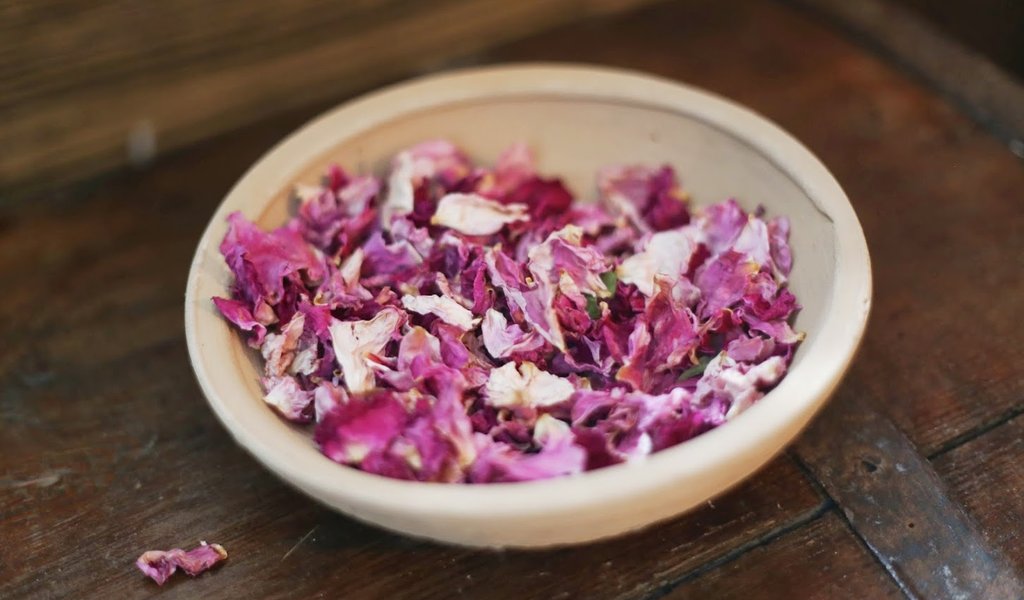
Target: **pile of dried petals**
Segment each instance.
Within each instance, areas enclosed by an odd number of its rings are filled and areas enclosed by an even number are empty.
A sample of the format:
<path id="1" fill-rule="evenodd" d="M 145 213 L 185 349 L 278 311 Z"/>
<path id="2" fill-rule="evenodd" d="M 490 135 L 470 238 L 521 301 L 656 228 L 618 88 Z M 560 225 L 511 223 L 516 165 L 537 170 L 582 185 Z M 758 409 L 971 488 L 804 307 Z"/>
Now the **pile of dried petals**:
<path id="1" fill-rule="evenodd" d="M 389 477 L 427 481 L 478 483 L 531 480 L 566 475 L 641 458 L 718 426 L 750 406 L 782 378 L 801 338 L 788 324 L 799 305 L 785 285 L 792 266 L 787 218 L 745 213 L 734 200 L 692 209 L 671 167 L 615 166 L 597 172 L 598 202 L 578 204 L 559 180 L 538 175 L 528 147 L 512 145 L 491 169 L 476 166 L 453 144 L 441 140 L 422 143 L 397 154 L 385 181 L 331 167 L 321 186 L 296 188 L 297 213 L 286 225 L 266 233 L 235 212 L 220 248 L 234 276 L 231 298 L 214 298 L 217 307 L 265 357 L 264 400 L 290 422 L 315 423 L 315 439 L 324 454 L 337 462 Z"/>

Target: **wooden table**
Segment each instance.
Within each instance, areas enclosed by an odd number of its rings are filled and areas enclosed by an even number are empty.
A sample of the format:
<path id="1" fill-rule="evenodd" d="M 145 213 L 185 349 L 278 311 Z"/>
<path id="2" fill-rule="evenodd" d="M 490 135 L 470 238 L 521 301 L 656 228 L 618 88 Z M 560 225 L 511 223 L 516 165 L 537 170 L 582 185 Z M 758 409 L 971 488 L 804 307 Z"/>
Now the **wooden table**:
<path id="1" fill-rule="evenodd" d="M 182 328 L 182 298 L 187 268 L 201 229 L 230 185 L 268 147 L 325 106 L 283 116 L 163 159 L 150 169 L 3 205 L 0 215 L 0 597 L 165 597 L 524 598 L 889 598 L 1011 598 L 1024 596 L 1024 342 L 1024 165 L 1002 142 L 944 99 L 973 97 L 922 82 L 944 81 L 874 50 L 870 37 L 840 27 L 817 11 L 749 0 L 665 4 L 566 27 L 490 51 L 479 61 L 572 60 L 632 67 L 692 83 L 741 101 L 780 123 L 816 152 L 844 185 L 862 221 L 874 262 L 875 306 L 861 354 L 830 406 L 792 448 L 735 490 L 680 518 L 623 538 L 581 547 L 538 552 L 493 552 L 444 547 L 393 535 L 337 515 L 286 487 L 235 446 L 206 405 L 190 371 Z M 220 542 L 232 553 L 226 565 L 193 581 L 180 576 L 158 589 L 131 565 L 144 549 L 194 544 L 199 538 Z"/>

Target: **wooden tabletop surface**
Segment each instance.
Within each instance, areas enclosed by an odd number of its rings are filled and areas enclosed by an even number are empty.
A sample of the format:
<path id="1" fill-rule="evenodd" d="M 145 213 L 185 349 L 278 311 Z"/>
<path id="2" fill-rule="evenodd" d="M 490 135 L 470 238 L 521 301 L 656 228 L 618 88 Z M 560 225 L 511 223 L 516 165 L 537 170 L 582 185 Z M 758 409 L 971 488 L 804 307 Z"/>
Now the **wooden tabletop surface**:
<path id="1" fill-rule="evenodd" d="M 825 162 L 848 192 L 862 222 L 873 260 L 876 291 L 872 317 L 859 357 L 828 408 L 792 447 L 739 487 L 680 518 L 625 537 L 581 547 L 542 551 L 474 551 L 413 540 L 366 526 L 319 506 L 274 478 L 233 442 L 208 408 L 191 374 L 182 327 L 182 301 L 188 265 L 201 230 L 230 185 L 265 149 L 326 106 L 272 119 L 160 160 L 153 167 L 1 205 L 0 218 L 0 598 L 252 597 L 393 598 L 1011 598 L 1024 597 L 1024 241 L 1024 166 L 997 128 L 980 126 L 960 99 L 974 97 L 894 56 L 855 28 L 842 27 L 816 8 L 831 2 L 783 3 L 728 0 L 663 4 L 571 25 L 487 52 L 476 61 L 569 60 L 636 68 L 704 87 L 754 108 L 792 132 Z M 222 543 L 231 554 L 226 564 L 199 578 L 176 577 L 162 589 L 142 577 L 131 563 L 145 549 L 192 545 L 201 539 Z"/>

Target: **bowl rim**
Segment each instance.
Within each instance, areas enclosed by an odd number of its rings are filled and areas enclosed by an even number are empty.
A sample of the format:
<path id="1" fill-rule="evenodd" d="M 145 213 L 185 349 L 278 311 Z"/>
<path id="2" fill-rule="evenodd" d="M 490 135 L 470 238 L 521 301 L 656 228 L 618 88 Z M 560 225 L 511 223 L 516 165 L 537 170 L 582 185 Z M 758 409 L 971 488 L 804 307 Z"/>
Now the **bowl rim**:
<path id="1" fill-rule="evenodd" d="M 671 482 L 713 472 L 716 466 L 743 458 L 744 453 L 769 442 L 797 422 L 802 426 L 822 406 L 850 365 L 862 338 L 870 311 L 872 282 L 868 249 L 858 218 L 841 187 L 824 165 L 801 143 L 765 117 L 720 96 L 683 83 L 627 70 L 576 64 L 528 63 L 470 68 L 430 75 L 392 85 L 348 101 L 307 123 L 264 154 L 232 187 L 204 230 L 192 262 L 185 295 L 185 330 L 189 355 L 199 384 L 213 411 L 237 442 L 278 476 L 318 497 L 346 498 L 353 505 L 371 505 L 395 513 L 473 518 L 513 518 L 614 502 L 662 488 Z M 213 312 L 211 299 L 196 295 L 210 246 L 220 244 L 213 236 L 230 212 L 244 209 L 252 197 L 260 197 L 259 210 L 305 166 L 327 152 L 330 146 L 383 122 L 440 105 L 518 94 L 570 96 L 635 103 L 696 118 L 745 142 L 786 174 L 833 224 L 835 231 L 834 279 L 831 305 L 823 316 L 817 336 L 800 349 L 807 355 L 768 395 L 728 423 L 681 444 L 650 455 L 643 462 L 617 465 L 576 475 L 528 482 L 463 485 L 397 480 L 336 464 L 292 435 L 266 436 L 267 415 L 287 427 L 272 411 L 251 411 L 227 399 L 243 385 L 212 366 L 239 338 L 224 325 L 227 335 L 201 330 Z M 768 455 L 742 477 L 766 464 L 773 456 Z"/>

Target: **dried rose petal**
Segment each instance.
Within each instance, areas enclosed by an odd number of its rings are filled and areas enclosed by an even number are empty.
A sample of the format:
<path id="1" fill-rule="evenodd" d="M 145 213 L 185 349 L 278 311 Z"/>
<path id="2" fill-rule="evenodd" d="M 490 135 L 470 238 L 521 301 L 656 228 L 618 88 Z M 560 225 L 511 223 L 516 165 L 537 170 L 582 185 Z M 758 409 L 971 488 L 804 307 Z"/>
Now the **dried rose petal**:
<path id="1" fill-rule="evenodd" d="M 266 333 L 266 329 L 265 325 L 257 321 L 250 310 L 246 307 L 244 303 L 234 300 L 216 297 L 212 299 L 219 312 L 229 321 L 237 326 L 240 330 L 252 332 L 252 336 L 249 341 L 249 344 L 255 347 L 259 347 L 264 341 Z"/>
<path id="2" fill-rule="evenodd" d="M 451 193 L 441 198 L 430 224 L 447 227 L 464 234 L 476 236 L 495 234 L 508 224 L 529 219 L 526 204 L 502 204 L 476 194 Z"/>
<path id="3" fill-rule="evenodd" d="M 490 355 L 495 358 L 508 358 L 517 353 L 525 353 L 537 350 L 545 344 L 544 339 L 534 332 L 526 332 L 519 326 L 515 324 L 508 324 L 506 317 L 500 312 L 490 308 L 484 316 L 481 328 L 483 343 Z"/>
<path id="4" fill-rule="evenodd" d="M 310 281 L 320 281 L 324 274 L 324 266 L 316 251 L 308 246 L 300 234 L 294 229 L 284 227 L 265 234 L 240 213 L 236 212 L 228 216 L 229 230 L 221 244 L 220 249 L 235 276 L 234 294 L 254 305 L 261 299 L 270 305 L 276 305 L 284 296 L 284 278 L 296 278 L 303 270 Z"/>
<path id="5" fill-rule="evenodd" d="M 618 279 L 624 283 L 636 285 L 643 294 L 650 296 L 655 293 L 655 277 L 660 276 L 667 278 L 672 282 L 679 280 L 687 271 L 691 260 L 704 238 L 703 232 L 695 227 L 683 227 L 678 229 L 657 233 L 651 236 L 642 252 L 635 254 L 624 260 L 617 270 Z"/>
<path id="6" fill-rule="evenodd" d="M 691 218 L 687 207 L 688 197 L 678 185 L 673 168 L 666 166 L 656 169 L 634 165 L 607 167 L 598 172 L 598 185 L 602 200 L 613 212 L 623 215 L 643 232 L 668 230 L 687 224 Z"/>
<path id="7" fill-rule="evenodd" d="M 484 393 L 489 405 L 497 407 L 528 406 L 546 407 L 563 402 L 573 395 L 574 387 L 568 380 L 548 373 L 540 369 L 532 362 L 524 362 L 517 368 L 516 364 L 511 362 L 491 371 Z"/>
<path id="8" fill-rule="evenodd" d="M 420 295 L 416 296 L 406 295 L 402 297 L 402 303 L 406 310 L 419 314 L 431 314 L 435 315 L 445 322 L 465 330 L 469 330 L 475 327 L 480 320 L 474 317 L 472 312 L 464 307 L 455 300 L 449 297 Z"/>
<path id="9" fill-rule="evenodd" d="M 157 584 L 162 586 L 173 573 L 179 568 L 190 576 L 195 577 L 227 558 L 227 553 L 221 545 L 201 542 L 199 546 L 191 550 L 187 551 L 177 548 L 167 551 L 151 550 L 143 553 L 137 560 L 135 564 L 144 574 L 154 580 Z"/>
<path id="10" fill-rule="evenodd" d="M 311 418 L 310 410 L 314 397 L 313 392 L 302 389 L 296 378 L 286 375 L 263 378 L 262 383 L 265 390 L 264 401 L 282 416 L 291 421 L 303 423 L 308 422 Z"/>
<path id="11" fill-rule="evenodd" d="M 335 356 L 340 366 L 348 390 L 354 393 L 368 392 L 374 388 L 373 368 L 370 358 L 380 353 L 395 334 L 406 318 L 405 314 L 396 309 L 389 308 L 381 311 L 372 320 L 352 321 L 341 321 L 334 319 L 329 327 Z"/>

